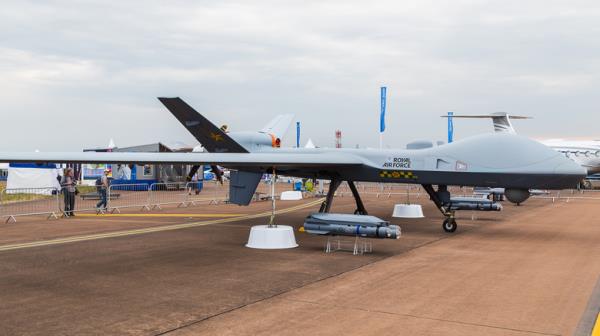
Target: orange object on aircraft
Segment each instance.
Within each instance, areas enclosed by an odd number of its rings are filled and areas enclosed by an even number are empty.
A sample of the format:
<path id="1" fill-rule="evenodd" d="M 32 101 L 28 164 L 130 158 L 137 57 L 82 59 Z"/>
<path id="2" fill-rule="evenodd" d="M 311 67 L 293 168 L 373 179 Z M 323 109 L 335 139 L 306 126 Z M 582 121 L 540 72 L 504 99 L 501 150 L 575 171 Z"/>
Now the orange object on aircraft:
<path id="1" fill-rule="evenodd" d="M 269 134 L 271 138 L 272 142 L 272 147 L 275 148 L 280 148 L 281 146 L 281 142 L 280 138 L 278 138 L 274 135 L 273 134 Z"/>

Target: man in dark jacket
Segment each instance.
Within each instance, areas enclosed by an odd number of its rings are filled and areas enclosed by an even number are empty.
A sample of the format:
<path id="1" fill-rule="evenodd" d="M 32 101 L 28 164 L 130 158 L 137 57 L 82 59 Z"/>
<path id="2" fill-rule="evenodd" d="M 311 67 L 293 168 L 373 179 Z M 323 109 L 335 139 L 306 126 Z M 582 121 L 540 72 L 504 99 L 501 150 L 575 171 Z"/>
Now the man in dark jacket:
<path id="1" fill-rule="evenodd" d="M 75 203 L 76 181 L 74 178 L 74 173 L 72 168 L 67 168 L 64 175 L 61 180 L 61 185 L 63 193 L 64 199 L 64 215 L 68 217 L 75 216 L 74 212 L 75 208 Z"/>

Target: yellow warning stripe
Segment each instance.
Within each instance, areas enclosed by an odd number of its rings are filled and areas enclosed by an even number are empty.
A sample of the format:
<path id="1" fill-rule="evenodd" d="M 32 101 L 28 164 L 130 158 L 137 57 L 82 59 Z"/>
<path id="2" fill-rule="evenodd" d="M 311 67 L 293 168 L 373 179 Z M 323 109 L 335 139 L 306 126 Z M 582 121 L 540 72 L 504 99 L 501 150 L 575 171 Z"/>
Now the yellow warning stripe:
<path id="1" fill-rule="evenodd" d="M 87 241 L 136 235 L 158 232 L 170 231 L 215 224 L 235 222 L 244 220 L 271 216 L 271 212 L 265 212 L 256 214 L 240 216 L 232 218 L 221 219 L 208 221 L 163 226 L 148 228 L 112 232 L 108 233 L 77 236 L 41 241 L 0 246 L 0 252 L 14 250 L 45 246 Z M 304 204 L 276 211 L 276 214 L 282 214 L 292 212 L 313 206 L 322 203 L 325 199 L 318 199 Z"/>
<path id="2" fill-rule="evenodd" d="M 163 214 L 153 214 L 151 213 L 141 214 L 136 214 L 78 214 L 75 216 L 80 217 L 95 217 L 93 218 L 102 217 L 166 217 L 164 218 L 173 217 L 181 217 L 190 218 L 194 217 L 205 218 L 234 217 L 239 217 L 247 214 Z"/>
<path id="3" fill-rule="evenodd" d="M 418 179 L 418 176 L 414 175 L 412 171 L 387 171 L 383 170 L 385 171 L 380 171 L 379 176 L 383 178 L 408 179 Z"/>
<path id="4" fill-rule="evenodd" d="M 596 320 L 595 325 L 592 332 L 591 336 L 600 336 L 600 313 L 599 313 Z"/>

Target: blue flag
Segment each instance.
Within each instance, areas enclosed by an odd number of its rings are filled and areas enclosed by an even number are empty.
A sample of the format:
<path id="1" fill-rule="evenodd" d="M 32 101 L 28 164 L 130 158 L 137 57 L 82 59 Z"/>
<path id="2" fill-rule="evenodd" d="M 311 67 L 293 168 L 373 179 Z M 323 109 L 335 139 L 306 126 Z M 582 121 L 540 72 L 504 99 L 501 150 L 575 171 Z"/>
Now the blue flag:
<path id="1" fill-rule="evenodd" d="M 453 112 L 448 112 L 448 134 L 448 143 L 452 143 L 453 141 Z"/>
<path id="2" fill-rule="evenodd" d="M 383 133 L 385 130 L 385 122 L 386 102 L 386 92 L 387 88 L 385 87 L 381 87 L 381 106 L 380 125 L 380 133 Z"/>
<path id="3" fill-rule="evenodd" d="M 300 146 L 300 122 L 296 122 L 296 147 L 299 148 Z"/>

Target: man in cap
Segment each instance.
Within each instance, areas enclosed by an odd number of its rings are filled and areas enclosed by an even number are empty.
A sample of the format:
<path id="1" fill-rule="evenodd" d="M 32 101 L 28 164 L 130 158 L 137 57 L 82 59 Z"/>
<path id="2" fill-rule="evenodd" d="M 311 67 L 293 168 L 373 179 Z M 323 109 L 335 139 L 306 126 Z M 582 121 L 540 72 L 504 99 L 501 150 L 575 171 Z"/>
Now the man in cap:
<path id="1" fill-rule="evenodd" d="M 100 180 L 98 185 L 97 185 L 100 198 L 99 202 L 96 206 L 98 212 L 102 212 L 107 210 L 108 201 L 107 198 L 107 194 L 109 186 L 109 181 L 108 176 L 110 172 L 110 170 L 109 169 L 105 169 L 103 175 L 99 178 Z"/>

